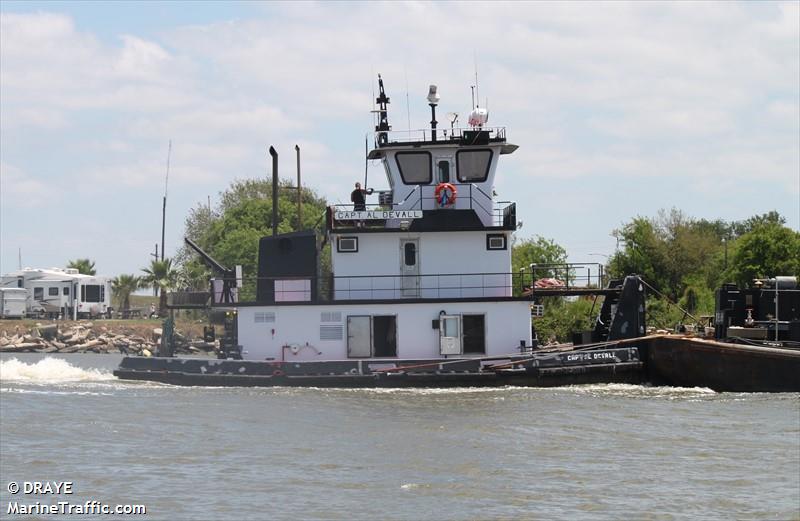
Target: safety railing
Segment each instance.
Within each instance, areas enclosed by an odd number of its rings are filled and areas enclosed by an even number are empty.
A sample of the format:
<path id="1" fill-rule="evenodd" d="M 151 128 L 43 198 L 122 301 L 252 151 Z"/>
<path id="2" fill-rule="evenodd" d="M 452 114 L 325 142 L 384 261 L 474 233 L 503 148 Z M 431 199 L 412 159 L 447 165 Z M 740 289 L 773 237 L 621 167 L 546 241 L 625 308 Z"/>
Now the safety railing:
<path id="1" fill-rule="evenodd" d="M 528 274 L 528 280 L 532 281 L 532 288 L 545 289 L 570 288 L 574 289 L 585 288 L 605 288 L 608 282 L 604 264 L 599 263 L 534 263 L 521 268 L 520 273 Z"/>
<path id="2" fill-rule="evenodd" d="M 239 280 L 239 287 L 234 287 L 237 281 L 230 281 L 235 300 L 224 302 L 222 293 L 214 292 L 211 296 L 211 303 L 215 305 L 235 304 L 244 302 L 285 303 L 379 300 L 500 298 L 520 296 L 533 284 L 530 273 L 519 272 L 515 273 L 454 273 L 407 275 L 372 275 L 305 277 L 245 277 Z M 212 279 L 216 286 L 220 285 L 222 279 Z"/>
<path id="3" fill-rule="evenodd" d="M 506 138 L 506 127 L 449 127 L 443 126 L 435 130 L 437 138 L 436 141 L 446 145 L 449 142 L 460 142 L 468 138 L 478 132 L 486 132 L 490 141 L 504 141 Z M 380 134 L 385 134 L 389 144 L 417 143 L 420 142 L 433 142 L 433 131 L 429 128 L 422 129 L 386 131 L 372 133 L 376 147 L 378 146 Z"/>
<path id="4" fill-rule="evenodd" d="M 432 185 L 417 185 L 402 200 L 388 204 L 366 204 L 363 211 L 368 213 L 359 215 L 353 214 L 356 210 L 353 204 L 337 204 L 329 207 L 329 229 L 350 228 L 355 226 L 376 228 L 399 227 L 399 220 L 415 218 L 386 212 L 421 211 L 430 211 L 444 208 L 437 199 L 435 193 L 436 187 Z M 516 229 L 516 204 L 511 201 L 495 201 L 478 186 L 474 184 L 455 184 L 459 193 L 451 210 L 474 210 L 485 226 L 500 227 L 512 230 Z"/>

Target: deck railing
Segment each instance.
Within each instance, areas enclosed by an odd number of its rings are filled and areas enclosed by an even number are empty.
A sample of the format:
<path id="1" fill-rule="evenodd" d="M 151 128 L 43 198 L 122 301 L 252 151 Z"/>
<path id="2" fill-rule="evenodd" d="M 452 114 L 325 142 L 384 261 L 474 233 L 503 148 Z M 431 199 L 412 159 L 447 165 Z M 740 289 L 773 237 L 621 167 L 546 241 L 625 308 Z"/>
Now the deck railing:
<path id="1" fill-rule="evenodd" d="M 458 191 L 458 197 L 452 211 L 473 209 L 481 220 L 491 226 L 514 230 L 517 224 L 516 217 L 516 204 L 511 201 L 495 201 L 478 186 L 474 184 L 456 184 Z M 394 211 L 411 211 L 418 210 L 427 211 L 439 209 L 435 195 L 436 186 L 418 185 L 403 200 L 387 204 L 373 204 L 365 205 L 365 211 L 378 212 L 389 210 Z M 336 219 L 337 212 L 353 212 L 356 208 L 351 204 L 339 204 L 330 206 L 329 217 L 329 225 L 331 229 L 340 228 L 350 228 L 354 226 L 355 221 L 348 219 Z M 359 226 L 382 228 L 387 227 L 387 221 L 380 219 L 371 219 L 359 222 Z"/>
<path id="2" fill-rule="evenodd" d="M 505 298 L 535 295 L 537 291 L 552 292 L 576 290 L 589 290 L 603 287 L 604 274 L 588 264 L 557 264 L 551 265 L 540 265 L 513 273 L 448 273 L 409 275 L 378 275 L 298 277 L 244 277 L 239 288 L 234 288 L 238 302 L 321 302 L 377 300 Z M 220 305 L 225 304 L 222 293 L 217 291 L 212 294 L 212 304 Z M 537 281 L 549 280 L 547 285 L 537 285 Z M 217 287 L 221 287 L 220 279 L 213 279 Z"/>
<path id="3" fill-rule="evenodd" d="M 489 139 L 502 141 L 506 139 L 506 127 L 454 127 L 454 128 L 443 126 L 436 129 L 437 142 L 444 144 L 455 141 L 461 141 L 468 135 L 477 131 L 488 132 Z M 424 129 L 401 130 L 378 132 L 372 133 L 376 148 L 379 143 L 379 135 L 384 134 L 387 136 L 389 144 L 396 143 L 404 143 L 433 142 L 433 136 L 431 128 L 422 128 Z"/>

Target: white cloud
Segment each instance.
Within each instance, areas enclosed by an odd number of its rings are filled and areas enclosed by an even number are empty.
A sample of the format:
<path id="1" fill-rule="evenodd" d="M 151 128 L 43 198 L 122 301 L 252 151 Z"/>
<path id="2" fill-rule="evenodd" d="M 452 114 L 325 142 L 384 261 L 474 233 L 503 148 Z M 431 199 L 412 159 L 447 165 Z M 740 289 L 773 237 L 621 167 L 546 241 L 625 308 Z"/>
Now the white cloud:
<path id="1" fill-rule="evenodd" d="M 162 72 L 163 68 L 169 66 L 170 56 L 163 48 L 156 43 L 147 41 L 130 35 L 122 35 L 124 46 L 120 53 L 118 60 L 114 64 L 114 71 L 122 77 L 145 79 L 151 79 Z"/>
<path id="2" fill-rule="evenodd" d="M 40 208 L 50 200 L 54 194 L 54 187 L 49 186 L 32 175 L 13 165 L 0 161 L 0 197 L 4 209 L 27 209 Z M 6 214 L 6 218 L 13 218 L 13 215 Z"/>

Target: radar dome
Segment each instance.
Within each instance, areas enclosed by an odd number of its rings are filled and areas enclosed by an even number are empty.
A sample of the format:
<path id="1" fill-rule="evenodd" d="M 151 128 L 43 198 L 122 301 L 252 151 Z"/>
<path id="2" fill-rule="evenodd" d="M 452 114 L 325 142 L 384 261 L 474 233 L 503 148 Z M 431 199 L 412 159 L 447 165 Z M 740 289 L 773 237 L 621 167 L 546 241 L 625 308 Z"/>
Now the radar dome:
<path id="1" fill-rule="evenodd" d="M 488 119 L 488 110 L 480 107 L 476 107 L 470 113 L 468 122 L 470 126 L 475 127 L 482 127 L 487 123 Z"/>

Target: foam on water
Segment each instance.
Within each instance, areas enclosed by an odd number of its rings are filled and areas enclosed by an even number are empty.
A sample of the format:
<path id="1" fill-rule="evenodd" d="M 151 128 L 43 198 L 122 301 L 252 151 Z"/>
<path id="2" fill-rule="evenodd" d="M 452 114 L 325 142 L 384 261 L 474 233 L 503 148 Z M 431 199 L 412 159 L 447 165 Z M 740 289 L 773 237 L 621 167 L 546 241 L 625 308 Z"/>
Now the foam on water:
<path id="1" fill-rule="evenodd" d="M 7 383 L 12 382 L 42 384 L 52 384 L 76 382 L 99 382 L 117 380 L 111 372 L 90 368 L 83 368 L 75 366 L 65 360 L 58 358 L 47 357 L 37 362 L 29 364 L 14 358 L 0 362 L 0 382 Z"/>
<path id="2" fill-rule="evenodd" d="M 678 387 L 640 385 L 615 383 L 609 384 L 594 384 L 564 387 L 560 389 L 579 394 L 587 394 L 597 396 L 616 396 L 633 397 L 654 398 L 658 397 L 662 398 L 673 399 L 692 398 L 717 395 L 717 393 L 711 389 L 703 387 Z"/>
<path id="3" fill-rule="evenodd" d="M 516 386 L 486 387 L 419 388 L 334 388 L 330 389 L 314 387 L 305 388 L 285 387 L 277 387 L 269 389 L 270 394 L 288 394 L 321 393 L 332 396 L 346 394 L 355 394 L 364 396 L 375 395 L 410 396 L 464 396 L 497 395 L 501 397 L 527 395 L 534 397 L 538 396 L 560 394 L 584 395 L 597 397 L 657 398 L 671 400 L 686 400 L 716 398 L 720 394 L 708 388 L 696 387 L 692 388 L 611 383 L 612 384 L 591 384 L 557 387 L 520 387 Z"/>

